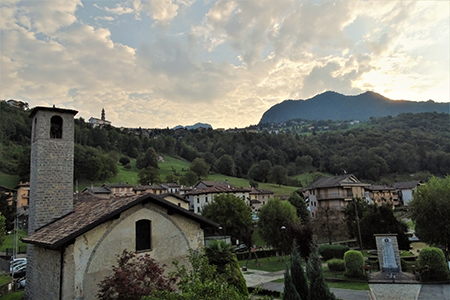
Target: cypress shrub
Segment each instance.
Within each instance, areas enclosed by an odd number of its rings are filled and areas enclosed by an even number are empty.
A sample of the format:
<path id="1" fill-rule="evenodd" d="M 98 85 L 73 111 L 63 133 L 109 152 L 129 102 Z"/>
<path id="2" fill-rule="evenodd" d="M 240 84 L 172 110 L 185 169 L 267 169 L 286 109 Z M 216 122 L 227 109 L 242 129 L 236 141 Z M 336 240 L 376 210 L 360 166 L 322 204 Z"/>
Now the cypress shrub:
<path id="1" fill-rule="evenodd" d="M 313 248 L 310 255 L 308 260 L 306 269 L 308 278 L 310 283 L 309 290 L 309 300 L 335 300 L 336 298 L 334 294 L 330 290 L 328 286 L 325 281 L 325 279 L 322 272 L 321 263 L 319 258 L 317 249 Z"/>
<path id="2" fill-rule="evenodd" d="M 335 258 L 327 261 L 327 265 L 330 271 L 335 272 L 341 272 L 345 271 L 345 267 L 344 260 Z"/>
<path id="3" fill-rule="evenodd" d="M 341 245 L 321 245 L 318 249 L 319 253 L 325 261 L 327 261 L 334 258 L 343 259 L 344 257 L 345 252 L 349 251 L 349 247 Z"/>
<path id="4" fill-rule="evenodd" d="M 362 253 L 358 251 L 354 250 L 350 250 L 345 253 L 344 257 L 345 269 L 345 276 L 355 278 L 365 278 L 364 273 L 364 259 Z"/>
<path id="5" fill-rule="evenodd" d="M 427 247 L 429 248 L 424 248 L 419 252 L 418 261 L 419 266 L 422 270 L 421 276 L 423 281 L 444 281 L 448 280 L 449 276 L 449 272 L 444 254 L 442 250 L 438 248 L 432 247 Z"/>

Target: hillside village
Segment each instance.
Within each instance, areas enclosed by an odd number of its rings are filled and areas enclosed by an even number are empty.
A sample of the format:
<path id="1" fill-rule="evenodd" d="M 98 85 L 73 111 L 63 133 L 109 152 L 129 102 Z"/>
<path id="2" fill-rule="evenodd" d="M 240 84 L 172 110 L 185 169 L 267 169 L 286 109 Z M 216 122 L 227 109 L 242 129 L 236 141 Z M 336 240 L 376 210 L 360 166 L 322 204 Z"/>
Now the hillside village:
<path id="1" fill-rule="evenodd" d="M 279 195 L 270 190 L 259 189 L 255 186 L 237 187 L 226 181 L 201 180 L 191 187 L 172 182 L 151 185 L 135 185 L 119 182 L 87 187 L 73 194 L 74 117 L 77 111 L 57 108 L 35 107 L 30 115 L 33 120 L 30 182 L 21 182 L 13 189 L 1 186 L 1 192 L 15 197 L 16 212 L 20 219 L 17 223 L 18 228 L 28 229 L 29 235 L 21 240 L 28 244 L 26 274 L 25 299 L 60 298 L 70 300 L 75 290 L 75 299 L 94 299 L 100 280 L 109 274 L 116 257 L 125 249 L 133 249 L 138 252 L 151 252 L 154 259 L 168 267 L 174 259 L 187 264 L 188 249 L 201 250 L 210 239 L 221 237 L 219 233 L 226 225 L 202 217 L 203 208 L 222 195 L 230 195 L 242 201 L 250 210 L 254 226 L 258 224 L 259 214 L 270 200 L 280 199 L 285 202 L 290 202 L 290 195 Z M 369 205 L 381 206 L 406 211 L 419 187 L 425 183 L 418 180 L 399 182 L 389 186 L 362 182 L 353 173 L 345 174 L 317 178 L 304 187 L 299 187 L 294 194 L 298 195 L 312 220 L 321 220 L 329 209 L 340 212 L 357 199 L 361 199 Z M 101 119 L 93 119 L 91 124 L 100 128 L 109 125 L 103 110 Z M 294 126 L 299 123 L 284 123 L 283 126 Z M 344 220 L 345 216 L 341 213 L 336 219 Z"/>

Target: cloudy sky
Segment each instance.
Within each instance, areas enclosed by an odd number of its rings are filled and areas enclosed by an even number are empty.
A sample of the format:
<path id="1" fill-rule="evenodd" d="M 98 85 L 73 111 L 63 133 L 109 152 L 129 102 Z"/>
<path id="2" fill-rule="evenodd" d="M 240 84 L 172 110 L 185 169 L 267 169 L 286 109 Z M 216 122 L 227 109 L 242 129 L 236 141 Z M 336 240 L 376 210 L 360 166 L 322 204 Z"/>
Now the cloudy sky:
<path id="1" fill-rule="evenodd" d="M 423 101 L 430 99 L 440 102 L 449 102 L 450 90 L 449 85 L 449 43 L 450 1 L 389 1 L 253 0 L 236 1 L 230 0 L 139 0 L 117 1 L 43 0 L 0 0 L 1 47 L 0 52 L 0 100 L 14 99 L 28 102 L 30 107 L 55 105 L 64 108 L 76 109 L 83 118 L 100 117 L 101 108 L 105 108 L 107 118 L 116 126 L 157 128 L 206 122 L 216 128 L 242 127 L 258 123 L 263 113 L 273 105 L 287 99 L 306 99 L 330 89 L 349 96 L 371 90 L 390 98 Z"/>

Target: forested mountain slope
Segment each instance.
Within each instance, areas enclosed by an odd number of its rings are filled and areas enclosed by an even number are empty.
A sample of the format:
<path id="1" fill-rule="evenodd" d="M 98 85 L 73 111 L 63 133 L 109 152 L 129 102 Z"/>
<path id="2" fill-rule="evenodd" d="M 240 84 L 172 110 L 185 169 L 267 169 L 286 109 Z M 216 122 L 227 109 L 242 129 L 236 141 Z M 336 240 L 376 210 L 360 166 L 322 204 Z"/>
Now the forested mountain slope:
<path id="1" fill-rule="evenodd" d="M 428 112 L 449 113 L 449 103 L 437 103 L 431 100 L 424 102 L 418 102 L 402 100 L 392 100 L 374 92 L 368 92 L 354 96 L 347 96 L 332 91 L 328 91 L 306 100 L 286 100 L 281 103 L 275 105 L 263 114 L 260 123 L 275 123 L 282 122 L 294 119 L 315 120 L 358 120 L 363 121 L 368 120 L 372 117 L 397 116 L 402 113 L 415 113 Z"/>
<path id="2" fill-rule="evenodd" d="M 354 173 L 360 180 L 378 182 L 393 174 L 412 174 L 411 180 L 418 176 L 443 175 L 450 173 L 450 115 L 442 113 L 421 113 L 419 114 L 402 114 L 397 117 L 373 118 L 361 127 L 347 130 L 332 130 L 312 134 L 274 133 L 264 130 L 254 132 L 246 129 L 233 132 L 210 130 L 133 129 L 121 131 L 117 128 L 93 128 L 81 118 L 75 120 L 75 179 L 102 180 L 117 172 L 116 164 L 121 156 L 136 158 L 151 147 L 159 154 L 164 155 L 179 156 L 191 162 L 198 157 L 203 158 L 211 167 L 212 171 L 225 175 L 252 179 L 259 182 L 269 182 L 293 185 L 298 183 L 286 177 L 316 170 L 333 174 Z M 30 132 L 31 126 L 28 118 L 29 112 L 7 106 L 4 102 L 0 102 L 0 171 L 7 174 L 20 174 L 25 181 L 29 171 Z"/>

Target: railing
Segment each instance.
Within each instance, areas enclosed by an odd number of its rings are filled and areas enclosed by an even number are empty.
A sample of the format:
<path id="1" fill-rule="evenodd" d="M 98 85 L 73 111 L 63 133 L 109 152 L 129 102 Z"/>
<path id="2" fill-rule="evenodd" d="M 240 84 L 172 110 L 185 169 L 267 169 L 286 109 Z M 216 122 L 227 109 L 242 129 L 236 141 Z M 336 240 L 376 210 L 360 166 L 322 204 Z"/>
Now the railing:
<path id="1" fill-rule="evenodd" d="M 19 246 L 17 250 L 17 254 L 19 254 L 26 253 L 27 251 L 27 246 Z M 5 251 L 6 256 L 12 256 L 14 253 L 14 249 L 12 248 L 6 248 Z"/>
<path id="2" fill-rule="evenodd" d="M 351 192 L 333 192 L 331 193 L 320 193 L 316 195 L 317 200 L 332 199 L 344 199 L 353 198 L 353 193 Z"/>

